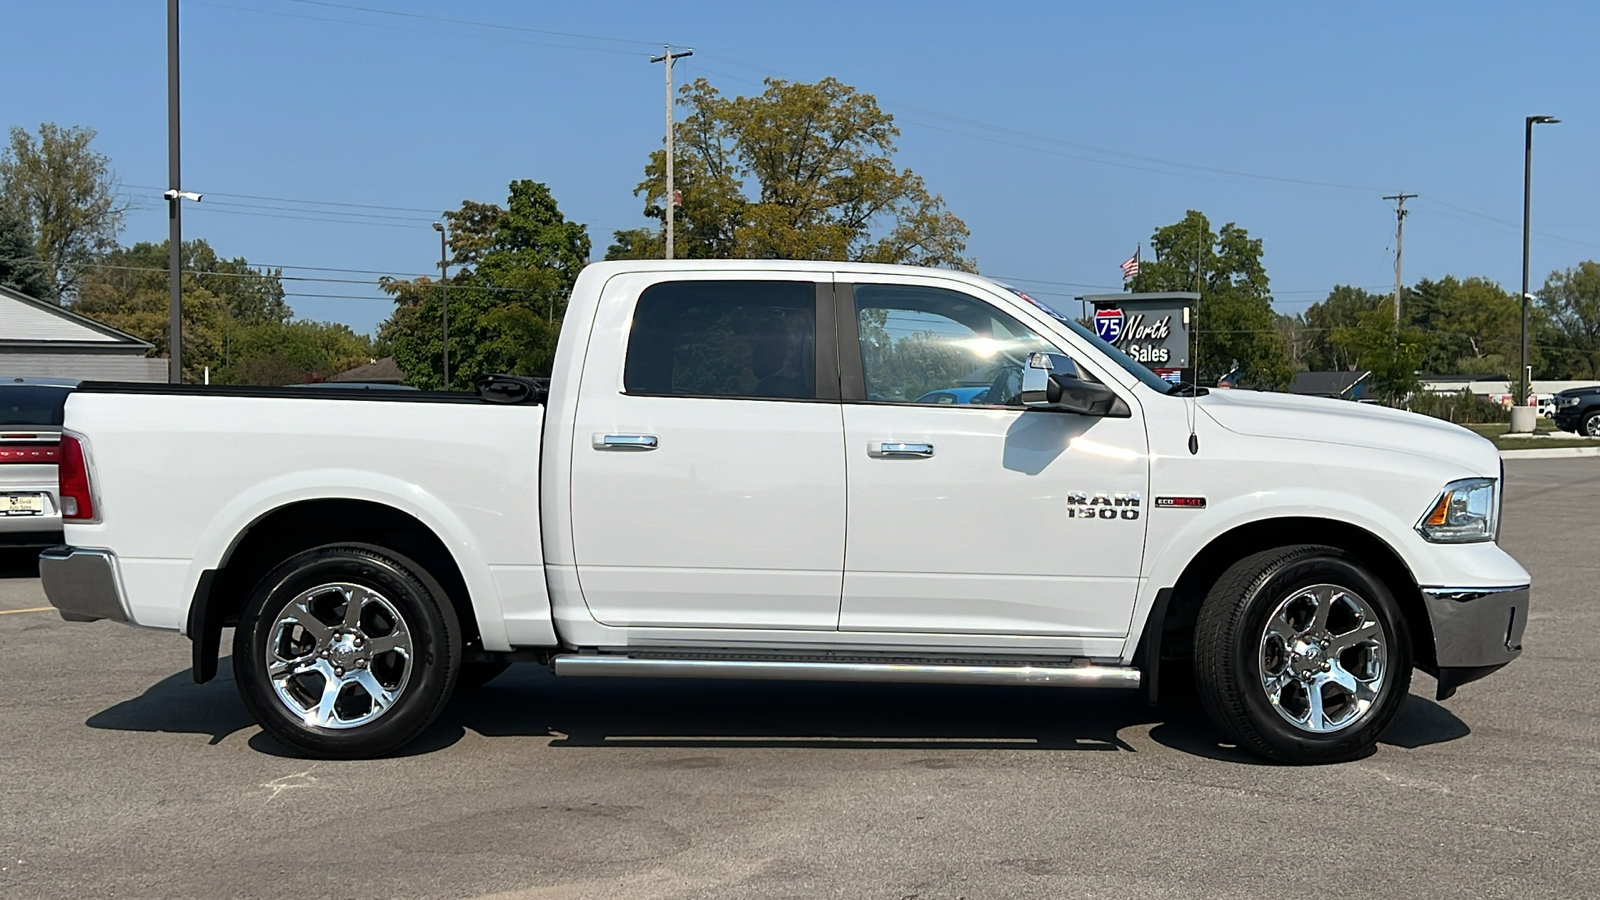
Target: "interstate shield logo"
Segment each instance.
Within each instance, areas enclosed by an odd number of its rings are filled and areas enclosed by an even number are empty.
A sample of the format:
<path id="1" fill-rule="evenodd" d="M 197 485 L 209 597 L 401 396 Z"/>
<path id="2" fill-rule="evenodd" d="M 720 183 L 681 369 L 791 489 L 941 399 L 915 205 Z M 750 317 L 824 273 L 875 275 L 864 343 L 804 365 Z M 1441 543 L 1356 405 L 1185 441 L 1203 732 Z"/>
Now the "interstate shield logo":
<path id="1" fill-rule="evenodd" d="M 1094 313 L 1094 322 L 1096 334 L 1106 342 L 1115 344 L 1123 333 L 1124 319 L 1124 312 L 1119 309 L 1100 309 Z"/>

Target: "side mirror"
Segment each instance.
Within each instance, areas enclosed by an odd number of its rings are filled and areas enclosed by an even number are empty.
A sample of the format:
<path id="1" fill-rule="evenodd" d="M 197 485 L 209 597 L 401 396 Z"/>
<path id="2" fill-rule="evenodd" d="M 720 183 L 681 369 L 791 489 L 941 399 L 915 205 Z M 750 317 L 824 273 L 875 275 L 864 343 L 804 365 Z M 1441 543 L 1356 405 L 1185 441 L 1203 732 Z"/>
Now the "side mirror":
<path id="1" fill-rule="evenodd" d="M 1132 414 L 1126 404 L 1111 389 L 1100 383 L 1082 380 L 1076 366 L 1068 357 L 1059 354 L 1031 353 L 1023 372 L 1022 403 L 1029 408 L 1061 411 L 1093 416 L 1125 417 Z"/>

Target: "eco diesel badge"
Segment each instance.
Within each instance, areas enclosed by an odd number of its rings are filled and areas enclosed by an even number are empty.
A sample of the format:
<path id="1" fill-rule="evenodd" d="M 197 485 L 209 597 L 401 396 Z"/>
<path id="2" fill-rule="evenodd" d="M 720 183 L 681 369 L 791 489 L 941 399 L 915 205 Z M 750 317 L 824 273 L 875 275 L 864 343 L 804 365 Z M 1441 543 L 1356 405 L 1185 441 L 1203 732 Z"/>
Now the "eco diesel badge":
<path id="1" fill-rule="evenodd" d="M 1067 518 L 1109 520 L 1135 520 L 1139 519 L 1142 500 L 1140 493 L 1114 493 L 1098 492 L 1091 495 L 1081 492 L 1071 491 L 1066 495 Z"/>
<path id="2" fill-rule="evenodd" d="M 1157 497 L 1154 501 L 1154 507 L 1162 508 L 1206 509 L 1206 497 Z"/>

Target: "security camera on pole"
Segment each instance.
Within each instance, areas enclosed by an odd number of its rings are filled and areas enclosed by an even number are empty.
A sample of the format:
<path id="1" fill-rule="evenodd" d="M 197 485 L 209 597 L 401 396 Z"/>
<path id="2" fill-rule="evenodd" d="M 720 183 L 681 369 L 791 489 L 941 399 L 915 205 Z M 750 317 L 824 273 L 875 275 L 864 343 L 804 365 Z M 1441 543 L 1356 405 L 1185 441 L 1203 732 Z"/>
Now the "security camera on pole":
<path id="1" fill-rule="evenodd" d="M 664 62 L 666 91 L 665 186 L 665 248 L 664 259 L 674 259 L 674 230 L 675 208 L 679 203 L 674 183 L 674 121 L 672 68 L 675 60 L 693 55 L 692 49 L 674 53 L 667 44 L 661 56 L 651 58 L 651 63 Z"/>

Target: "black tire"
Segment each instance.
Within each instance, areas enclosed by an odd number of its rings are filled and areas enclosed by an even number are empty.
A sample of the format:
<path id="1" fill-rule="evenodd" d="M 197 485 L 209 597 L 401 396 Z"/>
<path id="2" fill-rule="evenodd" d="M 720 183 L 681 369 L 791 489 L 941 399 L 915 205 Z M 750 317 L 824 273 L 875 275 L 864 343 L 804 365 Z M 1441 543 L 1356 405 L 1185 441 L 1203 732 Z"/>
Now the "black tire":
<path id="1" fill-rule="evenodd" d="M 1600 410 L 1596 410 L 1584 416 L 1576 430 L 1575 428 L 1576 433 L 1582 436 L 1595 437 L 1600 437 Z"/>
<path id="2" fill-rule="evenodd" d="M 511 663 L 497 660 L 468 660 L 461 665 L 454 694 L 458 696 L 467 692 L 475 690 L 485 685 L 503 673 L 510 667 Z"/>
<path id="3" fill-rule="evenodd" d="M 463 638 L 454 610 L 432 577 L 409 559 L 381 548 L 358 545 L 329 545 L 302 552 L 279 565 L 259 583 L 248 600 L 234 635 L 233 664 L 238 688 L 247 708 L 265 731 L 284 744 L 308 756 L 327 758 L 368 758 L 386 755 L 418 737 L 443 711 L 459 676 Z M 373 714 L 370 722 L 347 727 L 334 718 L 334 727 L 323 727 L 296 715 L 279 695 L 268 673 L 267 653 L 270 640 L 284 641 L 296 655 L 305 647 L 313 648 L 302 659 L 347 663 L 374 672 L 405 673 L 392 704 L 381 711 L 370 701 L 352 719 Z M 304 592 L 330 584 L 352 584 L 375 593 L 386 605 L 362 604 L 377 611 L 355 615 L 377 615 L 374 644 L 402 627 L 410 649 L 409 664 L 392 652 L 366 660 L 334 657 L 315 649 L 331 645 L 291 626 L 286 634 L 275 629 L 281 613 Z M 340 593 L 330 590 L 314 596 L 312 609 L 332 611 L 318 616 L 324 630 L 339 634 L 342 626 L 329 624 L 343 615 L 337 603 Z M 332 707 L 371 696 L 371 692 L 342 690 Z M 391 608 L 399 616 L 400 624 L 381 634 Z M 304 677 L 314 685 L 326 683 L 326 677 L 310 671 Z M 316 693 L 290 678 L 287 690 Z"/>
<path id="4" fill-rule="evenodd" d="M 1258 553 L 1237 562 L 1222 575 L 1205 598 L 1197 621 L 1195 670 L 1197 691 L 1208 715 L 1221 731 L 1243 748 L 1277 761 L 1298 764 L 1342 762 L 1368 754 L 1398 711 L 1408 692 L 1411 674 L 1411 644 L 1406 622 L 1388 588 L 1348 553 L 1328 546 L 1298 545 Z M 1283 603 L 1315 586 L 1332 586 L 1364 600 L 1380 628 L 1384 654 L 1380 687 L 1364 711 L 1333 693 L 1351 722 L 1317 733 L 1289 721 L 1309 689 L 1291 682 L 1278 689 L 1284 712 L 1275 707 L 1263 682 L 1263 670 L 1272 673 L 1270 654 L 1265 648 L 1268 622 Z M 1280 671 L 1293 675 L 1294 667 L 1315 667 L 1318 648 L 1308 646 L 1307 651 L 1280 656 Z M 1341 605 L 1340 619 L 1350 616 L 1350 607 Z M 1314 717 L 1308 709 L 1301 718 L 1308 722 Z M 1324 654 L 1322 667 L 1335 662 Z M 1357 656 L 1356 663 L 1365 663 L 1369 657 Z"/>

